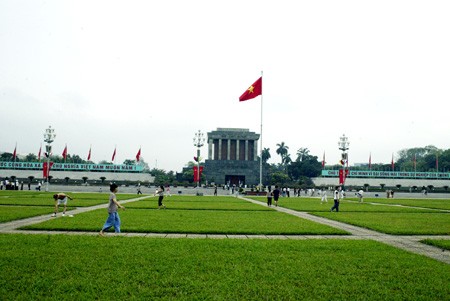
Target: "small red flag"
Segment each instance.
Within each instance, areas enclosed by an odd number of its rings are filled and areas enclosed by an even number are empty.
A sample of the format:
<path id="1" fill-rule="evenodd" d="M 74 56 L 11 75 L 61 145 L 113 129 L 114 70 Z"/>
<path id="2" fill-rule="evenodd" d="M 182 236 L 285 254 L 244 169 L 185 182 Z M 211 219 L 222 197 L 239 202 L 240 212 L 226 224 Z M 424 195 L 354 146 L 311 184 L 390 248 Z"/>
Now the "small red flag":
<path id="1" fill-rule="evenodd" d="M 112 157 L 112 161 L 116 160 L 115 159 L 116 153 L 116 149 L 115 147 Z"/>
<path id="2" fill-rule="evenodd" d="M 63 151 L 62 156 L 65 160 L 67 157 L 67 145 L 66 145 Z"/>
<path id="3" fill-rule="evenodd" d="M 140 161 L 141 149 L 141 147 L 136 155 L 136 161 L 139 162 Z"/>
<path id="4" fill-rule="evenodd" d="M 323 169 L 325 166 L 325 151 L 323 154 L 322 167 Z"/>
<path id="5" fill-rule="evenodd" d="M 38 154 L 38 160 L 39 162 L 41 158 L 41 154 L 42 146 L 41 144 Z"/>
<path id="6" fill-rule="evenodd" d="M 436 152 L 436 172 L 438 172 L 439 168 L 439 164 L 438 155 Z"/>
<path id="7" fill-rule="evenodd" d="M 371 170 L 371 154 L 370 152 L 369 159 L 369 170 Z"/>
<path id="8" fill-rule="evenodd" d="M 87 161 L 90 161 L 91 157 L 91 147 L 90 147 L 87 158 Z"/>
<path id="9" fill-rule="evenodd" d="M 256 81 L 239 97 L 239 101 L 243 101 L 251 99 L 256 97 L 260 95 L 262 95 L 262 77 L 261 77 Z"/>
<path id="10" fill-rule="evenodd" d="M 416 159 L 416 154 L 414 154 L 413 163 L 415 171 L 416 169 L 416 162 L 417 164 Z"/>
<path id="11" fill-rule="evenodd" d="M 17 159 L 16 158 L 16 152 L 17 146 L 16 144 L 13 154 L 13 160 Z"/>
<path id="12" fill-rule="evenodd" d="M 391 165 L 393 172 L 395 168 L 394 158 L 392 153 L 392 156 Z"/>

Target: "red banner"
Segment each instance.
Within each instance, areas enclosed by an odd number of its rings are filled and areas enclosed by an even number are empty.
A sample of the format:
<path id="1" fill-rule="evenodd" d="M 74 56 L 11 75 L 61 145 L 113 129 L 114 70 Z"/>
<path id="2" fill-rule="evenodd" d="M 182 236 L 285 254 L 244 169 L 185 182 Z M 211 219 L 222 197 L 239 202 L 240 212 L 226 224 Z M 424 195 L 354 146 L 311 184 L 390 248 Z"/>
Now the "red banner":
<path id="1" fill-rule="evenodd" d="M 200 166 L 200 173 L 198 173 L 198 169 L 197 166 L 195 166 L 193 167 L 194 175 L 194 182 L 198 182 L 199 180 L 199 175 L 201 180 L 202 170 L 203 172 L 203 166 Z"/>
<path id="2" fill-rule="evenodd" d="M 346 182 L 345 181 L 346 177 L 348 177 L 349 171 L 347 168 L 345 171 L 345 176 L 344 173 L 344 169 L 340 169 L 339 172 L 339 184 L 342 185 Z"/>
<path id="3" fill-rule="evenodd" d="M 47 163 L 49 162 L 44 162 L 43 165 L 43 177 L 46 178 L 47 178 L 48 175 L 49 177 L 50 170 L 52 166 L 55 163 L 51 162 L 50 161 L 50 165 L 48 169 L 48 165 Z"/>

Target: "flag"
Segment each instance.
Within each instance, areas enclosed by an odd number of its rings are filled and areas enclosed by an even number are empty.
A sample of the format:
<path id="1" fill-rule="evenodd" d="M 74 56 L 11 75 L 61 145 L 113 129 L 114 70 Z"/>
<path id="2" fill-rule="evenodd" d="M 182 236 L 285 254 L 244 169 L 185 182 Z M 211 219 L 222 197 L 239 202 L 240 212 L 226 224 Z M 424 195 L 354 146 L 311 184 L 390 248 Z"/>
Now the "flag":
<path id="1" fill-rule="evenodd" d="M 200 181 L 203 170 L 203 166 L 200 166 L 200 170 L 199 171 L 197 166 L 195 166 L 193 167 L 194 175 L 194 182 L 198 182 Z M 200 180 L 199 178 L 200 175 Z"/>
<path id="2" fill-rule="evenodd" d="M 50 164 L 48 165 L 48 162 L 44 162 L 43 165 L 43 178 L 47 178 L 48 177 L 50 173 L 50 169 L 51 169 L 53 164 L 54 164 L 53 162 L 49 162 Z"/>
<path id="3" fill-rule="evenodd" d="M 438 172 L 439 168 L 439 164 L 438 155 L 436 152 L 436 172 Z"/>
<path id="4" fill-rule="evenodd" d="M 140 161 L 141 149 L 141 147 L 136 155 L 136 161 L 139 162 Z"/>
<path id="5" fill-rule="evenodd" d="M 91 157 L 91 147 L 90 147 L 87 158 L 87 161 L 90 161 Z"/>
<path id="6" fill-rule="evenodd" d="M 16 154 L 17 144 L 16 144 L 13 154 L 13 159 L 15 162 L 16 156 Z"/>
<path id="7" fill-rule="evenodd" d="M 260 95 L 262 95 L 262 77 L 261 77 L 256 81 L 239 97 L 239 101 L 243 101 L 251 99 L 256 97 Z"/>
<path id="8" fill-rule="evenodd" d="M 416 158 L 416 154 L 414 154 L 413 160 L 414 170 L 416 170 L 416 162 L 417 164 Z"/>
<path id="9" fill-rule="evenodd" d="M 370 171 L 372 166 L 371 165 L 371 154 L 370 152 L 369 159 L 369 169 Z"/>
<path id="10" fill-rule="evenodd" d="M 393 153 L 392 155 L 391 165 L 393 172 L 395 168 Z"/>
<path id="11" fill-rule="evenodd" d="M 66 145 L 63 151 L 62 156 L 66 161 L 67 158 L 67 145 Z"/>
<path id="12" fill-rule="evenodd" d="M 41 144 L 38 154 L 38 160 L 39 162 L 41 158 L 41 154 L 42 146 Z"/>
<path id="13" fill-rule="evenodd" d="M 325 151 L 323 154 L 322 167 L 323 169 L 325 165 Z"/>
<path id="14" fill-rule="evenodd" d="M 115 148 L 112 156 L 112 160 L 110 161 L 114 161 L 115 160 L 116 152 L 116 146 Z"/>

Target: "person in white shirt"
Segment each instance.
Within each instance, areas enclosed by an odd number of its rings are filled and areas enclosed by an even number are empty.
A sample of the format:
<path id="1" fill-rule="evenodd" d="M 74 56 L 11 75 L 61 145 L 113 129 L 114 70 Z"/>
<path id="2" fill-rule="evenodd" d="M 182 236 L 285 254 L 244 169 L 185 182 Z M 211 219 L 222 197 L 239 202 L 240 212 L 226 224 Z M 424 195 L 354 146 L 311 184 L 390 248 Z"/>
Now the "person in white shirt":
<path id="1" fill-rule="evenodd" d="M 363 202 L 363 198 L 364 192 L 361 188 L 357 193 L 357 197 L 359 198 L 359 202 L 361 203 Z"/>
<path id="2" fill-rule="evenodd" d="M 323 189 L 321 193 L 322 197 L 321 199 L 321 203 L 328 202 L 327 199 L 327 193 L 326 189 Z"/>
<path id="3" fill-rule="evenodd" d="M 341 196 L 341 188 L 340 186 L 336 186 L 334 193 L 334 205 L 331 209 L 330 211 L 334 211 L 332 210 L 336 209 L 336 212 L 339 212 L 339 204 Z"/>

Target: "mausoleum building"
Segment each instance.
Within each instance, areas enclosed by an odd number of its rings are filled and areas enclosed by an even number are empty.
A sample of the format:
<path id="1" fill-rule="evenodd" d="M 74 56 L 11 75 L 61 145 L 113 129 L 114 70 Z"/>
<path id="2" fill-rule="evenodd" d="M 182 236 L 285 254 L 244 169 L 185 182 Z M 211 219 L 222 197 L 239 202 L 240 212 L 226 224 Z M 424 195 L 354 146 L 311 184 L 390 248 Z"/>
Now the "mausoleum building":
<path id="1" fill-rule="evenodd" d="M 260 135 L 249 131 L 249 129 L 235 128 L 216 128 L 218 129 L 207 133 L 208 151 L 208 157 L 205 161 L 204 173 L 208 181 L 219 184 L 240 185 L 255 185 L 259 184 L 259 170 L 258 143 Z"/>

